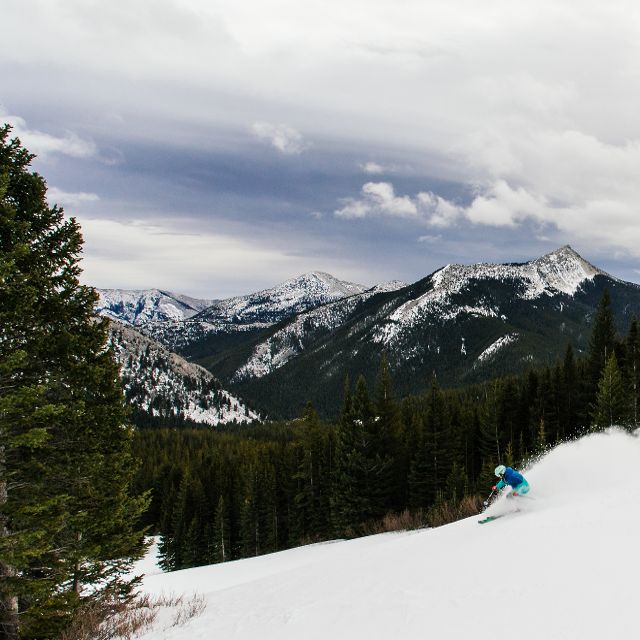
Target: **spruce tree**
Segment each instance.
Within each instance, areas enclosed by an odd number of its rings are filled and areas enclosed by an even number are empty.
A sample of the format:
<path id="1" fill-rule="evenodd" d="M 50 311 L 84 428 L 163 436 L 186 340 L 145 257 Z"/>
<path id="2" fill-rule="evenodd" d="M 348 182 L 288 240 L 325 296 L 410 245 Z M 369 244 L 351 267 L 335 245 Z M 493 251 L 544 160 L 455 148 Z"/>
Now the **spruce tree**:
<path id="1" fill-rule="evenodd" d="M 588 357 L 589 361 L 590 384 L 591 398 L 594 396 L 603 370 L 609 358 L 614 351 L 616 334 L 610 295 L 606 288 L 599 303 L 595 316 L 590 340 Z"/>
<path id="2" fill-rule="evenodd" d="M 640 427 L 640 330 L 637 319 L 635 317 L 631 323 L 626 342 L 626 350 L 627 354 L 625 375 L 630 396 L 630 424 L 634 429 Z"/>
<path id="3" fill-rule="evenodd" d="M 94 318 L 95 290 L 79 284 L 82 237 L 75 219 L 65 219 L 61 208 L 47 205 L 45 179 L 29 170 L 32 157 L 16 139 L 9 140 L 10 127 L 0 127 L 0 470 L 0 625 L 5 638 L 55 637 L 68 623 L 73 611 L 85 600 L 127 588 L 122 576 L 141 547 L 142 534 L 135 526 L 147 500 L 129 495 L 135 466 L 130 453 L 131 430 L 126 424 L 124 402 L 113 355 L 106 348 L 107 323 Z M 90 584 L 94 586 L 90 593 L 83 590 Z"/>
<path id="4" fill-rule="evenodd" d="M 300 446 L 298 450 L 297 468 L 294 478 L 297 484 L 294 499 L 295 508 L 294 535 L 299 540 L 316 540 L 329 533 L 328 528 L 331 490 L 330 481 L 329 439 L 327 435 L 327 430 L 320 422 L 319 417 L 312 404 L 308 402 L 301 420 L 303 429 Z"/>
<path id="5" fill-rule="evenodd" d="M 378 508 L 381 515 L 401 507 L 401 486 L 400 471 L 402 463 L 400 452 L 400 419 L 399 408 L 395 398 L 390 370 L 386 357 L 383 356 L 378 373 L 375 390 L 375 416 L 372 425 L 374 454 L 377 458 L 378 470 L 375 478 Z"/>
<path id="6" fill-rule="evenodd" d="M 213 562 L 224 562 L 229 560 L 230 548 L 230 530 L 228 513 L 223 496 L 221 494 L 217 504 L 213 529 L 212 533 L 213 537 L 212 543 L 213 551 Z"/>
<path id="7" fill-rule="evenodd" d="M 611 353 L 600 378 L 593 414 L 592 429 L 599 430 L 616 425 L 627 425 L 629 410 L 628 397 L 615 353 Z"/>

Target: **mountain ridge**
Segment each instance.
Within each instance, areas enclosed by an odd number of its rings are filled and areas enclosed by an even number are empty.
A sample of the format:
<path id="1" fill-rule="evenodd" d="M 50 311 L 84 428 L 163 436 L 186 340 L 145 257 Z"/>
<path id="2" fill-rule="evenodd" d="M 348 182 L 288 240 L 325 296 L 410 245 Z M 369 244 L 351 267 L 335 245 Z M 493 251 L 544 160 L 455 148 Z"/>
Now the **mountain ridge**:
<path id="1" fill-rule="evenodd" d="M 521 263 L 456 265 L 448 264 L 412 284 L 398 282 L 370 287 L 343 283 L 323 272 L 312 272 L 255 294 L 219 302 L 186 319 L 150 322 L 138 328 L 212 372 L 227 388 L 257 404 L 267 416 L 292 417 L 299 413 L 307 400 L 314 401 L 323 415 L 334 414 L 339 405 L 345 376 L 356 378 L 363 373 L 371 385 L 384 352 L 400 393 L 416 393 L 435 372 L 443 386 L 466 384 L 555 362 L 570 343 L 578 352 L 587 348 L 591 319 L 604 290 L 610 288 L 620 322 L 625 323 L 635 314 L 640 315 L 640 286 L 617 279 L 590 263 L 567 244 L 536 259 Z M 336 298 L 325 302 L 329 291 Z"/>

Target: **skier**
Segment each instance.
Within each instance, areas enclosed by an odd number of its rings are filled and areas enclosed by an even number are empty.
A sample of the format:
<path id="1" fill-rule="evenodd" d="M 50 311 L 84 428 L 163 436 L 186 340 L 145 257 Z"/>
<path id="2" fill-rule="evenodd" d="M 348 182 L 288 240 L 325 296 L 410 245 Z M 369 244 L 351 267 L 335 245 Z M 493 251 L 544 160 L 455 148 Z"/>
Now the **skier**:
<path id="1" fill-rule="evenodd" d="M 517 471 L 511 467 L 507 467 L 504 465 L 498 465 L 495 469 L 495 475 L 500 478 L 497 484 L 491 489 L 494 491 L 498 491 L 507 486 L 511 486 L 511 492 L 508 497 L 514 496 L 525 495 L 529 492 L 530 487 L 526 479 Z"/>

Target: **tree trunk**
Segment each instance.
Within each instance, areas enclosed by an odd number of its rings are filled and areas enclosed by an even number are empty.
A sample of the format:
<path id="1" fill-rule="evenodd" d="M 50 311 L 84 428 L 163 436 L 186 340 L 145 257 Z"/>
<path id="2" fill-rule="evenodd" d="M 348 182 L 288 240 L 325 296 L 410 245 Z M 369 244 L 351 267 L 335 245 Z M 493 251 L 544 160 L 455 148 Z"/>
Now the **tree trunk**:
<path id="1" fill-rule="evenodd" d="M 17 640 L 18 636 L 18 598 L 6 586 L 6 580 L 15 575 L 15 570 L 0 559 L 0 584 L 3 585 L 0 591 L 0 640 Z M 0 479 L 0 538 L 4 538 L 8 536 L 9 532 L 6 524 L 6 519 L 2 510 L 7 501 L 7 483 L 5 479 Z M 0 474 L 4 475 L 5 471 L 4 446 L 0 446 Z"/>

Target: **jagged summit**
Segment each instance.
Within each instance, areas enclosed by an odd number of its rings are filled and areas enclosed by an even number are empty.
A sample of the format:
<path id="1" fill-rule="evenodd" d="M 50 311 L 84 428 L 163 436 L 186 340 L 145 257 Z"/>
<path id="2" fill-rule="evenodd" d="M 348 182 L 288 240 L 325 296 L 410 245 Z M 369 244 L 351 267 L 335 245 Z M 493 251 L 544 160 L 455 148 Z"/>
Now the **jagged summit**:
<path id="1" fill-rule="evenodd" d="M 559 292 L 573 295 L 581 283 L 599 274 L 608 275 L 587 261 L 568 245 L 560 248 L 529 262 L 500 264 L 490 263 L 480 263 L 469 265 L 451 264 L 447 265 L 433 275 L 435 289 L 439 289 L 440 293 L 455 291 L 465 284 L 468 279 L 522 279 L 526 286 L 522 296 L 529 299 L 545 294 L 552 295 Z"/>
<path id="2" fill-rule="evenodd" d="M 514 283 L 517 297 L 524 300 L 533 300 L 543 295 L 552 296 L 563 294 L 573 296 L 584 282 L 599 274 L 607 275 L 589 263 L 569 246 L 566 245 L 531 262 L 505 264 L 481 263 L 470 265 L 450 264 L 431 275 L 432 286 L 422 295 L 407 302 L 396 309 L 375 339 L 386 344 L 393 341 L 405 330 L 429 315 L 444 320 L 452 319 L 463 313 L 472 313 L 479 316 L 496 317 L 500 315 L 498 307 L 481 298 L 468 297 L 464 304 L 453 301 L 470 289 L 472 282 Z"/>
<path id="3" fill-rule="evenodd" d="M 247 324 L 261 323 L 270 324 L 297 313 L 365 291 L 367 287 L 359 284 L 343 281 L 325 272 L 313 271 L 285 281 L 271 288 L 262 290 L 245 296 L 239 296 L 220 301 L 212 305 L 197 316 L 197 320 L 209 322 L 231 322 Z"/>
<path id="4" fill-rule="evenodd" d="M 534 265 L 549 286 L 566 293 L 572 294 L 585 279 L 590 279 L 597 275 L 609 275 L 584 259 L 569 245 L 564 246 L 533 261 L 529 264 Z"/>

